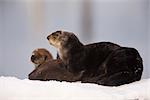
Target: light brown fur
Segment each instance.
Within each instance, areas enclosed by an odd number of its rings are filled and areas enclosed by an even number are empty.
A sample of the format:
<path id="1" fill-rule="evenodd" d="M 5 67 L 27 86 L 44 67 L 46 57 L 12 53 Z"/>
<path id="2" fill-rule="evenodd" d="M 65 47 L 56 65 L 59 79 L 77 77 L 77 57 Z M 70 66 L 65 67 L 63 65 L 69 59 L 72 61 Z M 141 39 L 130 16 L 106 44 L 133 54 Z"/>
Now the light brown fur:
<path id="1" fill-rule="evenodd" d="M 51 53 L 47 50 L 43 48 L 39 48 L 37 49 L 32 52 L 31 60 L 34 64 L 36 68 L 37 67 L 41 64 L 48 60 L 52 60 L 53 58 Z"/>

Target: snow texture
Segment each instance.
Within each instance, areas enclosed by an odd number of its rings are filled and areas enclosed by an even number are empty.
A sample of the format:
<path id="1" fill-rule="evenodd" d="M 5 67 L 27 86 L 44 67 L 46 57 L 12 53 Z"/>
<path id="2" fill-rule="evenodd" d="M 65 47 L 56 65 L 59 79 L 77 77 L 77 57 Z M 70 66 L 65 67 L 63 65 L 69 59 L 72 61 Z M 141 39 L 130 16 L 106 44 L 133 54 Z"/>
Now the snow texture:
<path id="1" fill-rule="evenodd" d="M 124 85 L 116 87 L 101 86 L 101 85 L 85 83 L 75 82 L 72 83 L 68 82 L 48 81 L 34 81 L 26 79 L 22 80 L 18 79 L 14 77 L 0 77 L 0 100 L 150 100 L 150 79 L 144 79 L 140 81 Z"/>

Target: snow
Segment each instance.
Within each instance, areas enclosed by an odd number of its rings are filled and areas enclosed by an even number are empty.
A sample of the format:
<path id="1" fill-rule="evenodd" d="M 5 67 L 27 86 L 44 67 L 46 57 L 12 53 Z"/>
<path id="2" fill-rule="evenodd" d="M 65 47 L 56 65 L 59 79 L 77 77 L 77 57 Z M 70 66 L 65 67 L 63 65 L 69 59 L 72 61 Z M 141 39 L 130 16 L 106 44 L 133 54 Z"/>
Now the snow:
<path id="1" fill-rule="evenodd" d="M 72 83 L 68 82 L 48 81 L 34 81 L 26 79 L 22 80 L 18 79 L 14 77 L 5 77 L 1 76 L 0 79 L 0 100 L 150 100 L 150 79 L 144 79 L 140 81 L 124 85 L 116 87 L 101 86 L 101 85 L 86 83 L 74 82 Z"/>

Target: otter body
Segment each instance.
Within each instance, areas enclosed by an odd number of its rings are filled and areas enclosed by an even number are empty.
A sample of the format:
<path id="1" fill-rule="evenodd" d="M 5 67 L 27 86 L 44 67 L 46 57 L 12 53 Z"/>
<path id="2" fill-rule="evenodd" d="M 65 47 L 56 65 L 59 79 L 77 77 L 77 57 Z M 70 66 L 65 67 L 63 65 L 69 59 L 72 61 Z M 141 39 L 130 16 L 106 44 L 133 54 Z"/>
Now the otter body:
<path id="1" fill-rule="evenodd" d="M 101 84 L 103 85 L 116 86 L 140 80 L 141 78 L 142 73 L 143 69 L 142 59 L 139 54 L 137 50 L 133 48 L 123 47 L 120 46 L 116 44 L 109 42 L 103 42 L 95 43 L 87 45 L 83 45 L 79 40 L 73 33 L 60 31 L 56 31 L 48 36 L 47 39 L 48 39 L 50 44 L 57 48 L 59 57 L 62 60 L 66 67 L 66 69 L 72 73 L 76 74 L 81 72 L 82 71 L 84 72 L 81 79 L 82 82 L 87 82 Z"/>
<path id="2" fill-rule="evenodd" d="M 107 56 L 103 62 L 96 66 L 97 65 L 93 66 L 92 67 L 92 63 L 91 65 L 87 65 L 88 67 L 84 74 L 82 78 L 83 81 L 81 82 L 88 82 L 95 83 L 103 85 L 116 86 L 129 83 L 132 82 L 140 80 L 142 75 L 143 68 L 142 59 L 139 54 L 134 48 L 121 47 L 112 52 Z M 89 61 L 86 63 L 88 63 Z M 89 78 L 90 77 L 92 78 Z"/>
<path id="3" fill-rule="evenodd" d="M 37 80 L 46 81 L 51 80 L 62 81 L 66 81 L 71 82 L 80 80 L 81 76 L 82 75 L 77 74 L 79 75 L 76 76 L 65 69 L 64 70 L 64 66 L 62 62 L 60 61 L 62 60 L 60 60 L 56 59 L 58 60 L 53 60 L 47 61 L 42 64 L 37 68 L 30 73 L 29 75 L 29 79 L 32 80 Z"/>
<path id="4" fill-rule="evenodd" d="M 81 50 L 77 50 L 71 49 L 69 53 L 67 58 L 69 59 L 66 59 L 70 62 L 68 64 L 70 67 L 68 69 L 73 72 L 74 70 L 76 74 L 78 71 L 85 70 L 85 69 L 90 71 L 95 70 L 97 70 L 97 66 L 98 68 L 100 64 L 102 64 L 109 55 L 112 52 L 119 48 L 120 48 L 120 46 L 113 43 L 107 42 L 98 42 L 100 43 L 95 43 L 86 45 L 85 44 Z M 77 47 L 76 49 L 78 49 Z"/>
<path id="5" fill-rule="evenodd" d="M 45 49 L 37 49 L 35 50 L 34 50 L 31 57 L 31 61 L 34 63 L 35 67 L 35 68 L 28 76 L 29 79 L 32 80 L 38 80 L 45 81 L 52 80 L 63 81 L 67 81 L 71 82 L 80 80 L 82 75 L 82 73 L 75 75 L 67 70 L 66 71 L 64 63 L 60 60 L 62 59 L 56 59 L 54 60 L 51 54 L 51 53 L 47 52 L 49 51 Z"/>

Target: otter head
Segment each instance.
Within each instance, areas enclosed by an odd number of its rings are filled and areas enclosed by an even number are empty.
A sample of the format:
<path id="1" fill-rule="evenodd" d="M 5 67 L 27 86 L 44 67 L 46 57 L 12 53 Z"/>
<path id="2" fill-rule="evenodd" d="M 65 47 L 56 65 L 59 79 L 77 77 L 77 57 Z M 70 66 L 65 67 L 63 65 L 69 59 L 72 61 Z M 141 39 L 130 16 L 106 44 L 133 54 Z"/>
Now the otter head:
<path id="1" fill-rule="evenodd" d="M 80 43 L 81 44 L 79 41 L 79 40 L 75 35 L 74 33 L 63 31 L 57 31 L 52 33 L 51 33 L 47 38 L 50 44 L 57 48 L 58 49 L 66 47 L 68 48 L 72 46 L 69 45 L 75 46 L 75 45 Z"/>
<path id="2" fill-rule="evenodd" d="M 43 63 L 48 60 L 53 59 L 53 58 L 50 52 L 45 49 L 41 48 L 40 48 L 38 49 L 37 49 L 32 52 L 31 61 L 32 62 L 34 63 L 35 67 L 37 67 Z"/>
<path id="3" fill-rule="evenodd" d="M 63 61 L 65 64 L 70 63 L 68 59 L 69 59 L 74 56 L 73 54 L 72 56 L 72 52 L 77 53 L 83 51 L 84 46 L 75 35 L 74 33 L 63 31 L 58 31 L 51 33 L 47 38 L 50 44 L 56 48 L 58 52 L 59 56 Z M 70 56 L 71 54 L 71 57 Z"/>

